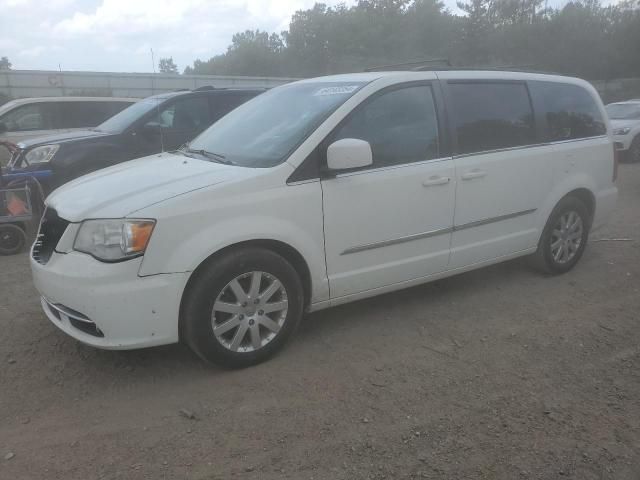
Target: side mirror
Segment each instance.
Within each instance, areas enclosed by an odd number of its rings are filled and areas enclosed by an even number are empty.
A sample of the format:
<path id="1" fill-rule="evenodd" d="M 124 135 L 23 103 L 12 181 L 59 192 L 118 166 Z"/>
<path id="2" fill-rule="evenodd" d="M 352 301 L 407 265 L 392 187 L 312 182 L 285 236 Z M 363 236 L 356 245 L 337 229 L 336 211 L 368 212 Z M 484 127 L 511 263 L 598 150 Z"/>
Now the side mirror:
<path id="1" fill-rule="evenodd" d="M 363 140 L 350 138 L 346 138 L 337 141 L 331 144 L 327 150 L 327 167 L 331 170 L 343 170 L 357 168 L 367 166 L 373 164 L 373 159 L 371 147 L 369 143 Z"/>
<path id="2" fill-rule="evenodd" d="M 8 127 L 6 123 L 2 122 L 0 122 L 0 134 L 4 133 L 8 131 Z"/>

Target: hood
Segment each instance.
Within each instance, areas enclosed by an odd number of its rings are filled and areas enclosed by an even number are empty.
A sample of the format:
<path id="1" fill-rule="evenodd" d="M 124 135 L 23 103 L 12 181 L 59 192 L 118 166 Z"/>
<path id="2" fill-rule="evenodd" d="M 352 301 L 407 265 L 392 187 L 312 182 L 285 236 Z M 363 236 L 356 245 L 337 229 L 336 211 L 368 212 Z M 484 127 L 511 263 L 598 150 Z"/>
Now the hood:
<path id="1" fill-rule="evenodd" d="M 183 156 L 179 154 L 164 153 L 127 162 L 81 177 L 55 190 L 46 200 L 47 206 L 55 209 L 60 217 L 72 222 L 77 222 L 91 218 L 123 218 L 145 207 L 182 194 L 217 184 L 234 177 L 246 176 L 256 169 L 236 167 Z"/>
<path id="2" fill-rule="evenodd" d="M 57 144 L 80 139 L 104 137 L 112 134 L 90 130 L 78 130 L 36 137 L 31 139 L 24 140 L 19 143 L 20 148 L 25 149 L 41 145 Z"/>
<path id="3" fill-rule="evenodd" d="M 632 128 L 640 126 L 640 120 L 634 119 L 611 119 L 610 121 L 612 128 L 616 129 L 617 128 L 629 127 Z"/>

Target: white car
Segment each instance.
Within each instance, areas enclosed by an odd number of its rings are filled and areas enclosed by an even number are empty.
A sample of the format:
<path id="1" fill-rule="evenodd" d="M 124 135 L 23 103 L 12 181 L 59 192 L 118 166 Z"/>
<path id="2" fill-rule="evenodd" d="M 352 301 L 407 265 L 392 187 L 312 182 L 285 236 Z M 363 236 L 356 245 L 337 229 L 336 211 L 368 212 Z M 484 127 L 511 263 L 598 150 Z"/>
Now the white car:
<path id="1" fill-rule="evenodd" d="M 640 99 L 623 102 L 613 103 L 606 106 L 606 110 L 611 122 L 613 136 L 616 146 L 629 161 L 635 163 L 640 162 Z"/>
<path id="2" fill-rule="evenodd" d="M 615 154 L 605 110 L 595 90 L 583 80 L 555 76 L 501 72 L 393 72 L 342 75 L 305 80 L 277 87 L 253 99 L 219 120 L 182 150 L 131 161 L 78 179 L 51 193 L 30 262 L 46 316 L 59 328 L 85 344 L 108 349 L 129 349 L 184 341 L 204 359 L 230 366 L 246 366 L 267 359 L 290 337 L 304 312 L 310 312 L 426 282 L 528 254 L 550 273 L 570 271 L 583 254 L 590 230 L 601 225 L 613 210 L 617 195 Z"/>

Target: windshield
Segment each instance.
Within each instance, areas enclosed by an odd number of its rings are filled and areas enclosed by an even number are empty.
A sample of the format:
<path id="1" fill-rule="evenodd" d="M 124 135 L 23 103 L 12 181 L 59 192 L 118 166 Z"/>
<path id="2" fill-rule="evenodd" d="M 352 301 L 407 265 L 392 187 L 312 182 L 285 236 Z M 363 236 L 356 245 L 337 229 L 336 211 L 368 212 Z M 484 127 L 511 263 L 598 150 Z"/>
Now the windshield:
<path id="1" fill-rule="evenodd" d="M 640 104 L 611 104 L 605 107 L 610 119 L 640 119 Z"/>
<path id="2" fill-rule="evenodd" d="M 233 164 L 250 167 L 271 167 L 283 162 L 294 149 L 298 146 L 334 111 L 365 84 L 362 82 L 315 82 L 311 83 L 296 83 L 276 88 L 265 93 L 244 104 L 225 116 L 190 143 L 189 147 L 194 150 L 207 151 L 223 157 Z"/>
<path id="3" fill-rule="evenodd" d="M 94 130 L 111 133 L 119 133 L 125 130 L 133 123 L 157 106 L 165 99 L 159 98 L 149 98 L 133 104 L 107 120 L 95 128 Z"/>

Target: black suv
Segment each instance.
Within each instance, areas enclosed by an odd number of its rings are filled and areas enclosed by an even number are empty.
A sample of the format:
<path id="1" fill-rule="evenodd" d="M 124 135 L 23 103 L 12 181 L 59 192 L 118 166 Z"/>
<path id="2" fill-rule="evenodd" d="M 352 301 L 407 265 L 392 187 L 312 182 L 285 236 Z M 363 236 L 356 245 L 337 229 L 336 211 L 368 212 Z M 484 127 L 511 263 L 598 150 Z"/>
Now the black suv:
<path id="1" fill-rule="evenodd" d="M 249 99 L 265 91 L 265 89 L 245 89 L 202 87 L 196 90 L 167 93 L 149 97 L 130 106 L 93 129 L 40 137 L 20 142 L 3 174 L 5 183 L 34 176 L 42 183 L 46 192 L 84 174 L 128 160 L 161 152 L 174 150 L 190 141 L 224 115 Z"/>

